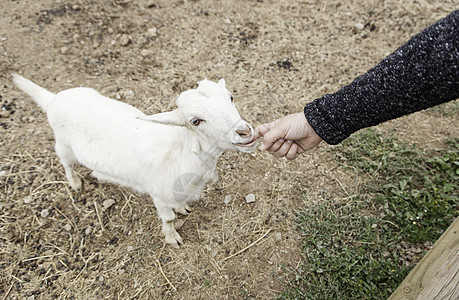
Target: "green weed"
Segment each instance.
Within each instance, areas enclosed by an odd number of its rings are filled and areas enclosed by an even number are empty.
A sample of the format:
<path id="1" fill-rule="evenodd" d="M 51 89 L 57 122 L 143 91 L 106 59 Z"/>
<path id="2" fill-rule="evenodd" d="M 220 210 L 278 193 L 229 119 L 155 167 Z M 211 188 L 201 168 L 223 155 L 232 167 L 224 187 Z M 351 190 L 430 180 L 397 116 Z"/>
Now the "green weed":
<path id="1" fill-rule="evenodd" d="M 302 245 L 306 258 L 302 265 L 294 271 L 296 279 L 281 295 L 278 299 L 386 299 L 408 274 L 412 265 L 402 258 L 406 248 L 400 247 L 400 243 L 411 246 L 421 245 L 427 241 L 434 242 L 458 214 L 459 144 L 459 139 L 447 141 L 447 149 L 436 152 L 423 151 L 398 139 L 378 134 L 372 129 L 364 131 L 331 150 L 346 168 L 352 168 L 371 179 L 368 184 L 355 188 L 359 195 L 350 203 L 324 203 L 303 209 L 297 213 L 297 221 L 298 229 L 302 236 Z"/>

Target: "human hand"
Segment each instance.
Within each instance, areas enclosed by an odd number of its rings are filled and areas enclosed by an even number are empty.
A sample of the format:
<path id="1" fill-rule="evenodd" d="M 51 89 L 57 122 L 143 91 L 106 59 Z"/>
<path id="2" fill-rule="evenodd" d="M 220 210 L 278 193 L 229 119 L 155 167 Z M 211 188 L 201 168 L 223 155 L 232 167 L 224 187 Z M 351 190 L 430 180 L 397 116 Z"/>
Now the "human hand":
<path id="1" fill-rule="evenodd" d="M 263 136 L 263 142 L 260 148 L 261 151 L 267 151 L 272 152 L 277 158 L 285 157 L 290 160 L 295 159 L 300 154 L 317 146 L 322 140 L 309 124 L 303 112 L 291 114 L 270 123 L 262 124 L 255 129 L 255 133 L 254 140 L 262 136 Z"/>

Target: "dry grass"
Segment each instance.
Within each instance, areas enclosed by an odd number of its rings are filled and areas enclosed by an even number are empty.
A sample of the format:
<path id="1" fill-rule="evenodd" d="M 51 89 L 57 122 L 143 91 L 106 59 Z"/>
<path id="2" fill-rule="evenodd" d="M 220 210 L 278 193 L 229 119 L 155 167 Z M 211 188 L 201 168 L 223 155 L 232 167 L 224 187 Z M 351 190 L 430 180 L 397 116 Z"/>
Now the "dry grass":
<path id="1" fill-rule="evenodd" d="M 77 193 L 71 192 L 53 149 L 53 135 L 42 112 L 12 85 L 7 70 L 15 70 L 53 91 L 81 85 L 93 87 L 110 97 L 117 97 L 149 113 L 167 110 L 179 92 L 192 87 L 204 77 L 214 80 L 224 77 L 234 93 L 236 103 L 243 118 L 256 125 L 302 109 L 304 104 L 349 82 L 393 50 L 410 36 L 454 8 L 449 1 L 431 3 L 424 1 L 401 5 L 396 1 L 370 1 L 343 4 L 339 1 L 134 1 L 82 0 L 76 4 L 58 0 L 8 1 L 1 6 L 0 60 L 2 105 L 13 102 L 15 112 L 9 117 L 0 119 L 0 274 L 0 299 L 48 299 L 54 297 L 66 299 L 194 299 L 275 298 L 290 275 L 283 266 L 294 269 L 302 257 L 292 219 L 293 211 L 311 201 L 327 201 L 340 196 L 352 201 L 352 185 L 365 179 L 340 170 L 323 145 L 293 162 L 278 160 L 265 153 L 247 155 L 231 152 L 225 153 L 218 165 L 220 181 L 208 187 L 190 216 L 182 218 L 183 223 L 179 231 L 185 243 L 178 251 L 164 246 L 154 205 L 148 197 L 114 185 L 98 184 L 82 166 L 78 171 L 84 182 L 84 191 Z M 256 203 L 246 204 L 244 198 L 249 192 L 256 195 Z M 102 204 L 112 198 L 116 203 L 106 210 Z M 147 30 L 153 27 L 157 28 L 157 36 L 147 36 Z M 362 32 L 355 29 L 356 22 L 366 25 Z M 233 197 L 229 204 L 222 203 L 226 195 Z M 415 128 L 416 135 L 422 136 L 423 132 Z"/>

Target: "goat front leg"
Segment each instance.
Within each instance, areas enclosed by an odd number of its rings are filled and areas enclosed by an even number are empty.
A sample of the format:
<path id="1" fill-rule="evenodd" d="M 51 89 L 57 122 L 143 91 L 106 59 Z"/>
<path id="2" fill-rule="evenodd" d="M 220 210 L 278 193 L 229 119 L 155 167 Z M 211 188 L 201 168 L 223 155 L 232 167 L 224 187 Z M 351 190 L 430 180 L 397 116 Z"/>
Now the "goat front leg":
<path id="1" fill-rule="evenodd" d="M 163 201 L 154 198 L 154 203 L 157 210 L 158 214 L 162 221 L 162 232 L 165 236 L 165 240 L 167 244 L 169 244 L 173 247 L 179 249 L 179 244 L 183 244 L 182 239 L 175 229 L 174 221 L 176 217 L 172 209 L 163 203 Z"/>

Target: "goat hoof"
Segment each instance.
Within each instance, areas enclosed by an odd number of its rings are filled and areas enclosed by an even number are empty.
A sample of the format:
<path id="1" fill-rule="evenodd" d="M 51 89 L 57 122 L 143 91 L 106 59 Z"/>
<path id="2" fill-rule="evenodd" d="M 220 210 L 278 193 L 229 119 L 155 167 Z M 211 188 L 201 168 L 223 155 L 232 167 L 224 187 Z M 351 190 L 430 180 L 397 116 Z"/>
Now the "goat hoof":
<path id="1" fill-rule="evenodd" d="M 176 232 L 169 235 L 167 235 L 165 240 L 167 244 L 168 244 L 177 249 L 180 249 L 179 244 L 183 244 L 183 241 L 179 234 Z"/>
<path id="2" fill-rule="evenodd" d="M 81 179 L 77 178 L 73 178 L 72 180 L 69 180 L 69 184 L 72 189 L 76 191 L 80 190 L 82 186 L 82 182 Z"/>
<path id="3" fill-rule="evenodd" d="M 175 211 L 183 215 L 189 215 L 192 211 L 193 210 L 189 207 L 190 206 L 186 204 L 182 206 Z"/>

